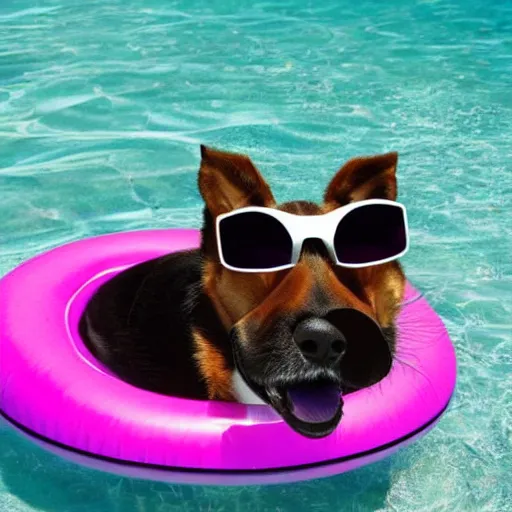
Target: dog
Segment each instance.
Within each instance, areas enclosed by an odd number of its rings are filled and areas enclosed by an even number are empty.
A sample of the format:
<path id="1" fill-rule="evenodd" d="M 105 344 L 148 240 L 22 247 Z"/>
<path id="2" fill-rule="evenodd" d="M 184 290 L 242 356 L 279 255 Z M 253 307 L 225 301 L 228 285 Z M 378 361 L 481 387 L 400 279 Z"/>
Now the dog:
<path id="1" fill-rule="evenodd" d="M 275 212 L 300 226 L 302 221 L 323 219 L 357 203 L 374 199 L 395 202 L 397 194 L 396 173 L 398 154 L 394 152 L 349 160 L 334 176 L 326 188 L 322 205 L 303 200 L 277 204 L 269 186 L 248 156 L 202 146 L 198 183 L 204 206 L 200 248 L 170 254 L 138 264 L 118 274 L 99 288 L 89 302 L 80 320 L 80 333 L 91 353 L 123 380 L 135 386 L 158 393 L 199 400 L 243 401 L 243 396 L 271 405 L 292 429 L 304 436 L 317 438 L 329 435 L 339 424 L 343 411 L 343 395 L 376 384 L 389 373 L 396 349 L 396 322 L 406 282 L 403 270 L 397 259 L 361 267 L 337 265 L 323 240 L 313 236 L 303 240 L 295 263 L 269 271 L 236 271 L 221 261 L 222 248 L 218 240 L 219 218 L 250 208 L 264 212 Z M 230 242 L 237 253 L 237 239 L 255 245 L 256 255 L 260 238 L 268 246 L 267 235 L 280 244 L 283 240 L 267 226 L 259 231 L 250 223 L 245 227 L 242 216 L 233 218 L 242 225 Z M 373 219 L 379 232 L 388 230 L 381 215 Z M 374 230 L 368 223 L 355 223 L 351 230 Z"/>

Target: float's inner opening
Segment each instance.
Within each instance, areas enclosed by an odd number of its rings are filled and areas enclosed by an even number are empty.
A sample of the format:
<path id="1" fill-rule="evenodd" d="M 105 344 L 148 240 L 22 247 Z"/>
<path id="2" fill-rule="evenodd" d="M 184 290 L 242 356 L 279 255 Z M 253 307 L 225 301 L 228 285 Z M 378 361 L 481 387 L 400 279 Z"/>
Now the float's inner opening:
<path id="1" fill-rule="evenodd" d="M 203 400 L 208 399 L 205 383 L 198 379 L 192 344 L 185 342 L 180 334 L 186 331 L 186 317 L 172 312 L 173 308 L 165 307 L 168 302 L 182 303 L 184 298 L 177 296 L 176 287 L 165 282 L 166 277 L 150 271 L 151 260 L 133 267 L 105 271 L 91 279 L 79 292 L 71 305 L 70 327 L 75 323 L 76 337 L 75 344 L 85 359 L 99 369 L 138 388 L 169 396 Z M 154 279 L 160 279 L 159 287 L 146 287 Z M 144 332 L 139 333 L 132 326 L 138 322 Z M 158 295 L 148 293 L 150 288 L 158 290 Z M 174 333 L 170 338 L 166 333 Z"/>

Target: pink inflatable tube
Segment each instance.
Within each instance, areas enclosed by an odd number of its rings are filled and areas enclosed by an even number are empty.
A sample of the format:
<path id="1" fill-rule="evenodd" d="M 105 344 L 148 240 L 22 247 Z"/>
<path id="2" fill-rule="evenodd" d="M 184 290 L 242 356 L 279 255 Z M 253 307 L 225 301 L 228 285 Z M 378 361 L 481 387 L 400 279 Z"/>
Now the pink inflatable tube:
<path id="1" fill-rule="evenodd" d="M 337 474 L 383 458 L 420 437 L 433 427 L 447 407 L 455 387 L 456 365 L 454 350 L 443 323 L 421 295 L 409 284 L 399 319 L 399 335 L 397 359 L 389 375 L 377 385 L 345 397 L 344 417 L 334 433 L 322 439 L 312 440 L 294 433 L 269 406 L 189 400 L 159 395 L 136 388 L 116 378 L 90 355 L 82 343 L 77 330 L 79 317 L 92 293 L 100 284 L 128 266 L 169 252 L 198 246 L 199 234 L 194 230 L 155 230 L 107 235 L 68 244 L 29 260 L 0 280 L 0 413 L 11 425 L 43 446 L 79 463 L 119 474 L 170 482 L 233 485 L 289 482 Z"/>

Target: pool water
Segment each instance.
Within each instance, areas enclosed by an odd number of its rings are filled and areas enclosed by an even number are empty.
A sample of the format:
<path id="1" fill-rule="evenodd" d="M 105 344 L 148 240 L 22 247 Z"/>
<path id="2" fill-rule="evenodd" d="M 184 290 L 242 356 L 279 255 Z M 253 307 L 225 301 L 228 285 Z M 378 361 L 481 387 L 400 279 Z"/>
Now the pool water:
<path id="1" fill-rule="evenodd" d="M 280 1 L 218 0 L 3 0 L 0 6 L 0 276 L 33 255 L 66 242 L 101 233 L 153 227 L 199 227 L 202 205 L 196 187 L 200 143 L 250 154 L 270 182 L 279 200 L 303 199 L 319 200 L 330 177 L 345 160 L 355 155 L 399 150 L 399 197 L 408 208 L 413 246 L 402 262 L 410 280 L 425 293 L 447 325 L 458 353 L 459 377 L 455 400 L 437 428 L 415 445 L 380 463 L 329 479 L 272 487 L 222 488 L 175 486 L 122 478 L 75 466 L 42 451 L 4 427 L 0 427 L 0 511 L 202 511 L 442 510 L 512 511 L 512 3 L 498 0 L 341 1 L 287 0 Z"/>

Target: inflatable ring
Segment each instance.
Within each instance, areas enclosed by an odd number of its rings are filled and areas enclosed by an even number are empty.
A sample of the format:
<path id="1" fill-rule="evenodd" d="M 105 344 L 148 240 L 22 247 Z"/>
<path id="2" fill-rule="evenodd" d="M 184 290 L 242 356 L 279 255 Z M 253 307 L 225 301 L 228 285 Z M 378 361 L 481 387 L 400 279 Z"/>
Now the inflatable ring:
<path id="1" fill-rule="evenodd" d="M 174 251 L 197 247 L 200 233 L 194 230 L 149 230 L 100 236 L 64 245 L 27 261 L 0 280 L 0 413 L 12 426 L 50 450 L 82 464 L 120 474 L 168 482 L 230 485 L 239 484 L 289 482 L 337 474 L 380 459 L 419 438 L 432 428 L 446 409 L 454 390 L 456 375 L 456 361 L 453 347 L 443 323 L 421 295 L 408 282 L 405 299 L 398 321 L 398 352 L 390 374 L 378 384 L 345 397 L 344 416 L 338 428 L 328 437 L 312 440 L 295 433 L 269 406 L 183 399 L 161 395 L 136 388 L 118 379 L 89 354 L 78 335 L 78 320 L 88 300 L 101 283 L 131 265 Z"/>

